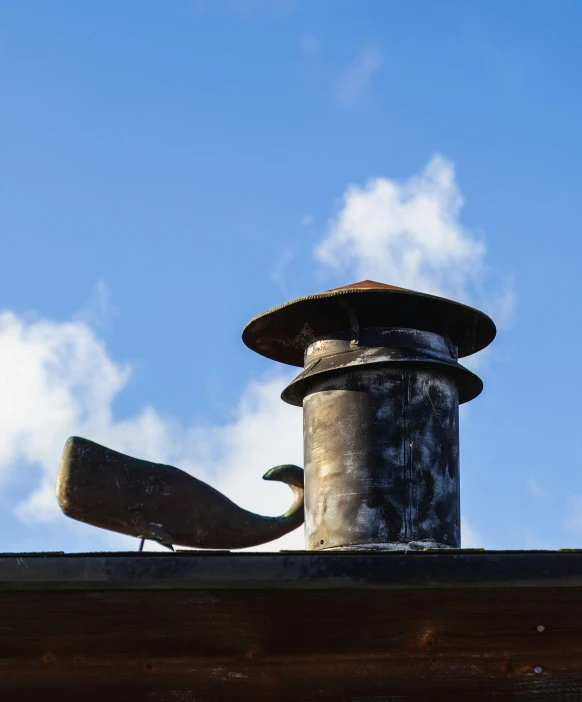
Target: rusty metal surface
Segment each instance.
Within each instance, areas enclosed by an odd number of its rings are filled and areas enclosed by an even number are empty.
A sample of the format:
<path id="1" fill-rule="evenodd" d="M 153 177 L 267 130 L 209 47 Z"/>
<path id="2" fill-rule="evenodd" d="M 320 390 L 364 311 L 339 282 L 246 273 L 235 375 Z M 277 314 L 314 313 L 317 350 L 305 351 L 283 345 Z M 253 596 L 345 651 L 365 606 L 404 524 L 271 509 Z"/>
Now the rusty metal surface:
<path id="1" fill-rule="evenodd" d="M 458 390 L 453 380 L 436 371 L 368 367 L 348 368 L 344 373 L 313 380 L 304 401 L 306 545 L 307 549 L 366 546 L 380 548 L 404 548 L 411 542 L 457 547 L 460 543 L 458 415 Z"/>
<path id="2" fill-rule="evenodd" d="M 358 328 L 356 336 L 352 331 L 337 332 L 332 336 L 314 342 L 305 349 L 304 363 L 306 367 L 318 359 L 352 352 L 359 349 L 368 348 L 384 348 L 394 350 L 403 350 L 414 349 L 436 359 L 447 362 L 458 360 L 458 348 L 444 335 L 409 328 L 380 327 L 376 328 Z"/>
<path id="3" fill-rule="evenodd" d="M 365 280 L 359 282 L 342 286 L 330 290 L 327 292 L 334 292 L 338 291 L 372 289 L 392 290 L 408 292 L 416 292 L 409 289 L 369 280 Z"/>
<path id="4" fill-rule="evenodd" d="M 317 339 L 341 330 L 353 328 L 355 323 L 360 329 L 376 327 L 403 327 L 438 333 L 448 337 L 457 348 L 459 357 L 470 355 L 484 348 L 494 339 L 496 332 L 494 323 L 487 315 L 463 304 L 435 296 L 368 281 L 364 281 L 353 285 L 298 299 L 272 309 L 256 317 L 248 323 L 243 332 L 243 341 L 251 349 L 273 360 L 301 367 L 304 363 L 304 353 L 306 348 Z"/>
<path id="5" fill-rule="evenodd" d="M 255 546 L 278 538 L 300 526 L 304 519 L 303 496 L 303 470 L 292 465 L 277 466 L 264 475 L 264 479 L 286 483 L 295 494 L 292 507 L 282 517 L 264 517 L 242 509 L 209 485 L 174 467 L 140 460 L 114 451 L 82 438 L 71 437 L 64 448 L 57 480 L 57 498 L 62 511 L 69 517 L 106 529 L 157 541 L 164 544 L 213 549 L 235 549 Z"/>
<path id="6" fill-rule="evenodd" d="M 417 370 L 425 369 L 452 378 L 458 389 L 459 403 L 467 402 L 478 396 L 484 387 L 480 378 L 457 362 L 457 348 L 445 337 L 434 333 L 408 329 L 387 329 L 360 329 L 357 341 L 338 338 L 317 340 L 305 350 L 305 368 L 282 393 L 282 399 L 290 404 L 301 406 L 306 392 L 317 376 L 341 374 L 351 367 L 355 369 L 365 366 L 395 366 Z"/>

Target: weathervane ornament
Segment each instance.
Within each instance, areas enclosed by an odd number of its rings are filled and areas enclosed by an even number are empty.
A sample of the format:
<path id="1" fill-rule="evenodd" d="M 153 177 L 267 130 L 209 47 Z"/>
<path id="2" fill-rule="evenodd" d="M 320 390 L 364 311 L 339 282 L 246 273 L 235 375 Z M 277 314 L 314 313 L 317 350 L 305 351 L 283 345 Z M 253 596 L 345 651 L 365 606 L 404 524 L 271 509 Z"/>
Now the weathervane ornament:
<path id="1" fill-rule="evenodd" d="M 282 394 L 283 401 L 303 407 L 305 470 L 288 464 L 269 470 L 263 478 L 286 483 L 294 492 L 293 506 L 281 517 L 263 517 L 242 509 L 212 487 L 177 468 L 132 458 L 74 436 L 65 445 L 57 481 L 57 499 L 65 515 L 100 527 L 172 545 L 212 549 L 239 549 L 269 542 L 299 527 L 305 519 L 306 550 L 355 550 L 460 547 L 460 523 L 458 404 L 472 400 L 482 391 L 482 381 L 457 361 L 484 348 L 496 337 L 493 321 L 480 311 L 446 299 L 369 281 L 363 282 L 293 301 L 257 316 L 245 328 L 242 339 L 249 348 L 273 360 L 304 368 Z"/>

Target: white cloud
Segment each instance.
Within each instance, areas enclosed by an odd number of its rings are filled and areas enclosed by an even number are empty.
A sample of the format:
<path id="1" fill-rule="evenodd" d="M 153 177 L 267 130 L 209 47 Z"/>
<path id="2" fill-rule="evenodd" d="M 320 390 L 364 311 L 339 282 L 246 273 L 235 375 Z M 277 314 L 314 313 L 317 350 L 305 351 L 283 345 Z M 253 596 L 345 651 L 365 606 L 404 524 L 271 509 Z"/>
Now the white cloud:
<path id="1" fill-rule="evenodd" d="M 564 521 L 564 525 L 567 530 L 575 533 L 578 537 L 582 536 L 582 495 L 573 493 L 571 493 L 568 498 L 567 511 L 567 515 Z"/>
<path id="2" fill-rule="evenodd" d="M 472 526 L 466 518 L 461 518 L 461 548 L 484 548 L 484 541 L 482 537 Z"/>
<path id="3" fill-rule="evenodd" d="M 496 321 L 503 323 L 511 316 L 515 297 L 511 285 L 494 277 L 486 265 L 486 243 L 459 222 L 463 199 L 455 178 L 454 164 L 437 153 L 420 174 L 403 181 L 385 178 L 373 178 L 365 186 L 351 185 L 345 191 L 341 208 L 315 252 L 316 259 L 332 270 L 350 275 L 354 280 L 371 279 L 480 305 L 495 316 Z"/>
<path id="4" fill-rule="evenodd" d="M 207 0 L 192 0 L 192 8 L 195 12 L 200 13 L 204 12 L 207 6 L 206 1 Z"/>
<path id="5" fill-rule="evenodd" d="M 354 104 L 366 89 L 370 82 L 372 77 L 382 64 L 383 58 L 381 51 L 376 47 L 368 47 L 358 55 L 352 66 L 349 67 L 341 78 L 337 88 L 337 96 L 338 100 L 342 105 L 347 106 Z"/>
<path id="6" fill-rule="evenodd" d="M 92 331 L 82 322 L 58 323 L 41 320 L 28 322 L 8 311 L 0 314 L 0 428 L 0 476 L 5 477 L 19 460 L 44 466 L 55 452 L 55 440 L 64 427 L 89 422 L 93 425 L 107 424 L 110 420 L 110 407 L 113 397 L 127 382 L 129 369 L 113 363 Z"/>
<path id="7" fill-rule="evenodd" d="M 302 218 L 301 222 L 301 226 L 308 226 L 312 224 L 314 220 L 312 216 L 310 215 L 306 215 Z"/>
<path id="8" fill-rule="evenodd" d="M 319 38 L 314 35 L 306 34 L 301 37 L 300 45 L 302 53 L 309 54 L 314 54 L 318 53 L 321 49 L 321 42 Z"/>
<path id="9" fill-rule="evenodd" d="M 294 259 L 296 255 L 296 251 L 295 247 L 286 247 L 279 255 L 273 263 L 270 274 L 271 280 L 277 284 L 282 290 L 285 290 L 286 284 L 287 270 Z"/>
<path id="10" fill-rule="evenodd" d="M 103 280 L 99 280 L 94 287 L 89 299 L 73 317 L 74 320 L 84 322 L 89 326 L 93 328 L 99 328 L 110 329 L 113 321 L 119 314 L 119 309 L 112 304 L 111 293 L 109 286 Z"/>
<path id="11" fill-rule="evenodd" d="M 547 494 L 546 488 L 539 483 L 535 478 L 531 477 L 528 480 L 528 487 L 532 495 L 537 498 L 540 499 L 544 498 Z"/>
<path id="12" fill-rule="evenodd" d="M 230 0 L 229 7 L 237 14 L 246 18 L 250 17 L 257 13 L 266 11 L 270 14 L 277 16 L 285 16 L 297 9 L 298 4 L 298 0 Z"/>

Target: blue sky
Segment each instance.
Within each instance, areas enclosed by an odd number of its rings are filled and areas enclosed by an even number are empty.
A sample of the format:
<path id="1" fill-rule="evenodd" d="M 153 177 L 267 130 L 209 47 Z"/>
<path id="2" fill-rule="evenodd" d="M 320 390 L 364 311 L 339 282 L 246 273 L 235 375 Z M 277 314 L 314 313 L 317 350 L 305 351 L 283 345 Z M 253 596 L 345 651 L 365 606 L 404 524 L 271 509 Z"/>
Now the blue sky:
<path id="1" fill-rule="evenodd" d="M 413 2 L 253 0 L 144 0 L 122 3 L 111 0 L 0 2 L 0 232 L 3 256 L 0 296 L 0 550 L 133 548 L 135 542 L 74 523 L 59 514 L 52 492 L 60 450 L 69 434 L 79 433 L 135 455 L 176 464 L 217 485 L 239 504 L 273 515 L 291 503 L 285 488 L 259 480 L 271 465 L 301 461 L 301 410 L 284 406 L 277 396 L 292 373 L 248 351 L 239 339 L 243 326 L 256 314 L 292 298 L 367 278 L 449 294 L 489 311 L 500 329 L 491 351 L 474 359 L 486 391 L 461 414 L 461 474 L 465 543 L 493 548 L 553 548 L 582 546 L 582 454 L 579 447 L 580 329 L 582 94 L 579 88 L 581 6 L 579 2 Z"/>

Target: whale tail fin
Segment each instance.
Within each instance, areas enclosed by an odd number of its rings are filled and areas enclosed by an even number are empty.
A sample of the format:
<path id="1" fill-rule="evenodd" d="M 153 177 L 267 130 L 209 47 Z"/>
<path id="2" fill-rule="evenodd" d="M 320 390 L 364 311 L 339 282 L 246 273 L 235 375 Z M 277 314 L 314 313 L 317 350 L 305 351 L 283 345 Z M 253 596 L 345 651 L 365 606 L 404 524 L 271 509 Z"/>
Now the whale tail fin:
<path id="1" fill-rule="evenodd" d="M 56 490 L 58 503 L 65 515 L 98 527 L 167 544 L 210 549 L 235 549 L 255 546 L 278 538 L 300 526 L 304 519 L 303 469 L 293 465 L 283 465 L 270 469 L 263 478 L 288 484 L 295 496 L 290 509 L 280 517 L 264 517 L 243 509 L 208 484 L 173 466 L 149 462 L 122 454 L 80 437 L 72 437 L 66 442 L 59 467 Z"/>

